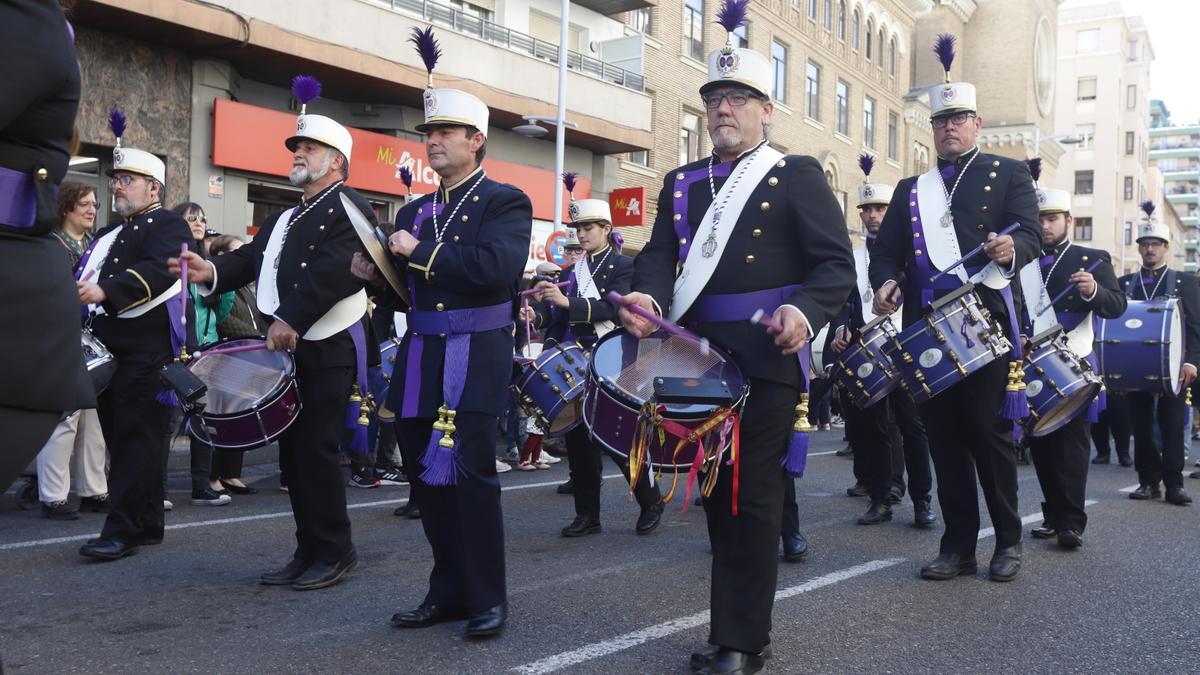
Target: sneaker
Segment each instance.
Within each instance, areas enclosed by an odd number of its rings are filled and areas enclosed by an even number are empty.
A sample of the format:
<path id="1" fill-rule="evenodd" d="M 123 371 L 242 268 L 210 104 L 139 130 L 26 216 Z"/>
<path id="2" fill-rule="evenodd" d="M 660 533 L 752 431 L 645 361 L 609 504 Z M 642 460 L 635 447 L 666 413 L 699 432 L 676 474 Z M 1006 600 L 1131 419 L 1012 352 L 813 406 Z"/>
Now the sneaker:
<path id="1" fill-rule="evenodd" d="M 164 511 L 173 511 L 173 503 L 169 500 L 163 500 L 163 507 Z"/>
<path id="2" fill-rule="evenodd" d="M 539 460 L 542 463 L 549 465 L 553 465 L 561 462 L 562 459 L 543 451 L 540 455 Z"/>
<path id="3" fill-rule="evenodd" d="M 517 448 L 514 446 L 506 449 L 499 457 L 502 460 L 506 462 L 516 463 L 520 461 L 520 454 Z"/>
<path id="4" fill-rule="evenodd" d="M 538 468 L 533 462 L 529 460 L 518 462 L 517 469 L 523 471 L 534 471 Z"/>
<path id="5" fill-rule="evenodd" d="M 285 493 L 285 494 L 289 493 L 289 489 L 287 484 L 282 482 L 281 482 L 278 489 L 281 493 Z"/>
<path id="6" fill-rule="evenodd" d="M 397 486 L 410 484 L 407 477 L 403 471 L 396 467 L 387 467 L 385 468 L 376 468 L 375 473 L 376 477 L 382 485 L 390 485 Z"/>
<path id="7" fill-rule="evenodd" d="M 832 416 L 831 423 L 832 427 L 844 427 L 845 423 L 843 418 L 840 416 Z"/>
<path id="8" fill-rule="evenodd" d="M 503 473 L 508 472 L 512 470 L 512 466 L 506 462 L 501 460 L 500 458 L 496 458 L 495 462 L 496 468 L 496 473 Z"/>
<path id="9" fill-rule="evenodd" d="M 200 491 L 193 489 L 191 501 L 192 505 L 205 506 L 220 506 L 230 504 L 233 498 L 226 494 L 221 494 L 209 487 L 205 487 Z"/>
<path id="10" fill-rule="evenodd" d="M 79 518 L 79 513 L 77 508 L 73 506 L 66 500 L 52 502 L 41 502 L 41 509 L 44 517 L 53 520 L 75 520 Z"/>
<path id="11" fill-rule="evenodd" d="M 353 473 L 347 486 L 367 489 L 380 487 L 382 484 L 382 480 L 371 473 L 367 473 L 370 469 L 363 471 L 357 471 Z"/>
<path id="12" fill-rule="evenodd" d="M 819 430 L 824 431 L 828 431 L 832 429 L 831 424 L 825 423 L 827 424 L 820 424 L 819 426 Z"/>

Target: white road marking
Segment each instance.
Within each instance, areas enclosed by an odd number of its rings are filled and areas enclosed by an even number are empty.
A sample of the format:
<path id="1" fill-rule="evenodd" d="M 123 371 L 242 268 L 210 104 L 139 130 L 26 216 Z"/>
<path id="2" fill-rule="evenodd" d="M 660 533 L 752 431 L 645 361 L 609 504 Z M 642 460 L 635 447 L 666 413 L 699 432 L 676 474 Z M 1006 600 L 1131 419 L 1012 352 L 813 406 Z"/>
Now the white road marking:
<path id="1" fill-rule="evenodd" d="M 276 512 L 172 524 L 165 527 L 167 531 L 273 519 L 293 516 L 289 510 Z M 84 541 L 97 537 L 95 533 L 0 544 L 0 551 L 12 550 L 33 547 Z M 408 502 L 408 498 L 402 498 L 350 504 L 346 505 L 348 510 L 385 506 L 400 505 Z M 562 482 L 561 480 L 551 481 L 501 487 L 502 492 L 525 490 L 556 485 Z M 602 478 L 621 478 L 621 473 L 603 475 Z"/>
<path id="2" fill-rule="evenodd" d="M 1025 516 L 1021 520 L 1022 525 L 1027 525 L 1040 520 L 1044 518 L 1043 513 L 1041 511 Z M 996 535 L 994 527 L 988 527 L 980 530 L 978 538 L 980 540 Z M 1097 504 L 1098 500 L 1085 500 L 1084 505 L 1085 507 Z"/>

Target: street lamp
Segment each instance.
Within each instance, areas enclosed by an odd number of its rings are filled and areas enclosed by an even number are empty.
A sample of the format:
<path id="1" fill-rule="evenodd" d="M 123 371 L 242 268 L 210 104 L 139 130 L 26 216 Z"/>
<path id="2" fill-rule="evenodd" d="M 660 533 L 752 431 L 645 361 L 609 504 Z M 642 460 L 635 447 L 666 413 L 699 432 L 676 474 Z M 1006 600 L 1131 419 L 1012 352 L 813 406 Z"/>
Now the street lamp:
<path id="1" fill-rule="evenodd" d="M 1035 157 L 1040 157 L 1040 145 L 1045 142 L 1054 141 L 1064 145 L 1072 145 L 1085 143 L 1087 140 L 1087 135 L 1083 134 L 1059 134 L 1043 137 L 1039 126 L 1035 124 L 1035 137 L 1033 147 Z"/>
<path id="2" fill-rule="evenodd" d="M 537 138 L 547 134 L 549 131 L 538 123 L 542 123 L 557 126 L 557 118 L 545 116 L 527 115 L 522 117 L 526 120 L 525 124 L 513 127 L 512 131 L 531 138 Z M 564 120 L 564 126 L 571 128 L 578 128 L 578 124 L 570 120 Z"/>

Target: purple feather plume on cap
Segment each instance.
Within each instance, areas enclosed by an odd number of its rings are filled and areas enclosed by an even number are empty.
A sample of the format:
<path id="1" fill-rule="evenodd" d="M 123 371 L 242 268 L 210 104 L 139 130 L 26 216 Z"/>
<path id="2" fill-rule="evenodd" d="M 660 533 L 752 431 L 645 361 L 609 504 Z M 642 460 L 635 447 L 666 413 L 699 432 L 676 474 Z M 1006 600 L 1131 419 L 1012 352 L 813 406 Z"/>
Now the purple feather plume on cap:
<path id="1" fill-rule="evenodd" d="M 948 33 L 942 33 L 937 36 L 933 50 L 937 56 L 948 76 L 955 57 L 955 49 L 956 37 Z"/>
<path id="2" fill-rule="evenodd" d="M 1042 161 L 1040 157 L 1034 157 L 1026 160 L 1029 170 L 1034 181 L 1036 183 L 1040 178 L 1042 167 Z"/>
<path id="3" fill-rule="evenodd" d="M 413 178 L 411 170 L 406 166 L 404 167 L 400 167 L 399 172 L 402 182 L 410 191 L 412 184 Z"/>
<path id="4" fill-rule="evenodd" d="M 114 107 L 109 111 L 108 123 L 111 130 L 118 140 L 118 145 L 125 132 L 127 119 L 126 116 L 120 108 Z"/>
<path id="5" fill-rule="evenodd" d="M 304 105 L 320 97 L 322 88 L 321 84 L 315 77 L 309 76 L 296 76 L 292 81 L 291 89 L 293 95 L 297 101 Z"/>
<path id="6" fill-rule="evenodd" d="M 1148 200 L 1141 203 L 1140 206 L 1141 210 L 1145 213 L 1148 218 L 1150 218 L 1155 210 L 1155 206 L 1153 202 Z"/>
<path id="7" fill-rule="evenodd" d="M 562 175 L 562 181 L 568 192 L 573 194 L 573 191 L 576 185 L 576 180 L 579 173 L 573 172 L 564 172 Z"/>
<path id="8" fill-rule="evenodd" d="M 438 42 L 434 36 L 432 26 L 423 29 L 413 26 L 408 41 L 412 43 L 425 66 L 427 73 L 431 75 L 442 53 Z"/>
<path id="9" fill-rule="evenodd" d="M 717 13 L 717 23 L 721 25 L 727 32 L 731 33 L 741 26 L 746 24 L 747 20 L 747 9 L 749 0 L 723 0 L 722 5 Z"/>
<path id="10" fill-rule="evenodd" d="M 619 249 L 623 247 L 624 239 L 622 235 L 614 229 L 611 235 L 612 244 Z"/>
<path id="11" fill-rule="evenodd" d="M 873 156 L 864 152 L 857 157 L 858 164 L 864 175 L 869 177 L 873 169 L 875 161 Z"/>

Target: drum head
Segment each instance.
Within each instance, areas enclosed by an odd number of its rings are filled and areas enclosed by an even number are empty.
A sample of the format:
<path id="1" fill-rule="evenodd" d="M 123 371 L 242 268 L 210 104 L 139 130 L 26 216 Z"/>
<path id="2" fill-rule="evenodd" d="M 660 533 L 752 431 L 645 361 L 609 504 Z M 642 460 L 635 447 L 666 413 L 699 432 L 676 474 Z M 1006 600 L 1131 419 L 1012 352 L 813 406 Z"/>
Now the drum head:
<path id="1" fill-rule="evenodd" d="M 1162 336 L 1169 341 L 1167 372 L 1163 374 L 1170 377 L 1164 384 L 1164 388 L 1177 396 L 1181 388 L 1180 375 L 1183 362 L 1183 339 L 1182 322 L 1178 304 L 1174 302 L 1169 302 L 1166 309 L 1170 313 L 1164 328 L 1165 336 Z"/>
<path id="2" fill-rule="evenodd" d="M 706 354 L 692 341 L 660 331 L 640 340 L 624 330 L 615 330 L 597 342 L 592 352 L 591 371 L 594 377 L 599 379 L 604 387 L 633 406 L 640 406 L 653 396 L 655 377 L 715 379 L 725 382 L 730 392 L 739 399 L 745 387 L 744 378 L 732 359 L 712 346 Z M 667 409 L 679 413 L 704 413 L 713 409 L 709 405 L 670 405 Z"/>
<path id="3" fill-rule="evenodd" d="M 262 349 L 227 354 L 203 352 L 191 362 L 188 368 L 208 386 L 207 392 L 200 400 L 205 406 L 205 415 L 216 415 L 242 413 L 253 409 L 261 402 L 284 386 L 294 375 L 294 363 L 291 356 L 285 352 L 274 352 Z M 219 343 L 222 348 L 262 343 L 262 339 L 235 339 Z"/>

